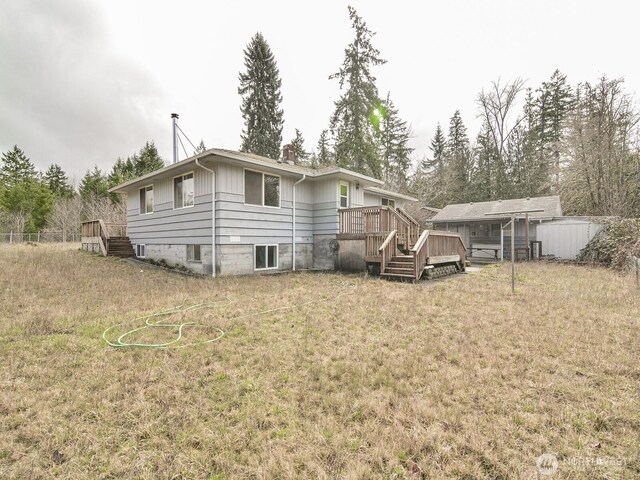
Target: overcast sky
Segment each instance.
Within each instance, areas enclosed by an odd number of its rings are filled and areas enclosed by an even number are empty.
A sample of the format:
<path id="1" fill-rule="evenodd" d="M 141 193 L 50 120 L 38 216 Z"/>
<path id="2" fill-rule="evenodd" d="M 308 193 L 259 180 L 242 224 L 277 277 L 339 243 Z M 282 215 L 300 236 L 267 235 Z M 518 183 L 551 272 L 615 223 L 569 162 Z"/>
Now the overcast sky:
<path id="1" fill-rule="evenodd" d="M 118 156 L 125 157 L 137 151 L 147 140 L 154 140 L 165 160 L 171 157 L 170 112 L 179 112 L 181 129 L 197 144 L 202 138 L 207 147 L 239 148 L 242 125 L 237 91 L 239 71 L 243 68 L 243 49 L 256 31 L 262 32 L 275 54 L 283 82 L 284 142 L 292 138 L 295 127 L 302 131 L 309 149 L 315 147 L 320 131 L 326 127 L 339 93 L 337 82 L 327 77 L 338 69 L 352 34 L 345 1 L 329 0 L 318 2 L 286 1 L 178 1 L 0 0 L 0 152 L 18 144 L 41 170 L 56 161 L 77 181 L 94 164 L 108 171 Z M 595 80 L 602 75 L 625 78 L 628 93 L 640 92 L 637 27 L 639 9 L 635 1 L 526 1 L 507 0 L 417 1 L 350 1 L 376 34 L 374 43 L 388 63 L 375 71 L 381 96 L 389 90 L 401 116 L 411 124 L 416 160 L 428 153 L 428 144 L 438 121 L 446 125 L 453 112 L 459 108 L 472 136 L 477 132 L 475 96 L 493 80 L 521 77 L 534 89 L 558 67 L 572 83 Z"/>

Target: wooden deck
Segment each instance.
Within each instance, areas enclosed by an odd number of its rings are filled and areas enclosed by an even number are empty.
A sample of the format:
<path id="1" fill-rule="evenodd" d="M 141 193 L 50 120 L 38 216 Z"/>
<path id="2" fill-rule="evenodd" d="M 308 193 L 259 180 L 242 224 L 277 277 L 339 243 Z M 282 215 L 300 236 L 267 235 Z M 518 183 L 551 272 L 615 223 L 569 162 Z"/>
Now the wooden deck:
<path id="1" fill-rule="evenodd" d="M 381 277 L 414 280 L 419 280 L 426 269 L 441 265 L 456 265 L 459 270 L 464 270 L 466 255 L 466 247 L 458 234 L 444 231 L 428 230 L 421 231 L 418 222 L 400 208 L 396 209 L 386 206 L 366 207 L 339 209 L 340 228 L 336 239 L 352 246 L 354 241 L 364 243 L 364 264 L 378 264 Z"/>

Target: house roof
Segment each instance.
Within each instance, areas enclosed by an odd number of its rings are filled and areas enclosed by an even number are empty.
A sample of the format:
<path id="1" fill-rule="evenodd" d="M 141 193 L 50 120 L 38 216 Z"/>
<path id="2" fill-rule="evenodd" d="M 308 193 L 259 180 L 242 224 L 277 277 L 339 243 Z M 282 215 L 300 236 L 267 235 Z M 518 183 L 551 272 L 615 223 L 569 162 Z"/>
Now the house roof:
<path id="1" fill-rule="evenodd" d="M 559 196 L 545 196 L 543 197 L 537 197 L 481 202 L 475 202 L 460 204 L 452 204 L 445 207 L 433 217 L 432 222 L 453 222 L 487 220 L 501 218 L 508 218 L 510 214 L 498 215 L 486 215 L 489 214 L 507 212 L 514 212 L 528 210 L 536 210 L 541 209 L 542 211 L 529 213 L 530 219 L 548 219 L 562 216 L 562 211 Z"/>
<path id="2" fill-rule="evenodd" d="M 207 162 L 211 160 L 215 161 L 215 157 L 222 158 L 229 161 L 241 163 L 245 165 L 265 168 L 276 172 L 301 176 L 305 175 L 310 178 L 320 178 L 334 176 L 338 176 L 362 183 L 364 187 L 381 185 L 383 182 L 375 178 L 346 169 L 334 166 L 329 166 L 316 169 L 301 165 L 294 165 L 277 160 L 253 154 L 224 149 L 210 149 L 191 157 L 169 165 L 163 168 L 126 182 L 110 189 L 110 192 L 122 193 L 142 185 L 154 178 L 164 177 L 171 173 L 187 168 L 198 161 Z"/>
<path id="3" fill-rule="evenodd" d="M 365 192 L 369 192 L 384 196 L 387 196 L 392 198 L 405 200 L 410 201 L 414 202 L 419 200 L 416 198 L 395 192 L 387 190 L 377 187 L 364 187 Z"/>

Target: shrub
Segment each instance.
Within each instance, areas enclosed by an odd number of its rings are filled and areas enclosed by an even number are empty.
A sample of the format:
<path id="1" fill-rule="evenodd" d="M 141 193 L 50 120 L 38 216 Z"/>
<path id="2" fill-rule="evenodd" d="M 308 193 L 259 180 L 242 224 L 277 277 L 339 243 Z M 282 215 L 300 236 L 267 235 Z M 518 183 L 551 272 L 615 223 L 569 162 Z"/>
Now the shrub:
<path id="1" fill-rule="evenodd" d="M 628 261 L 629 255 L 633 255 L 640 256 L 640 219 L 630 218 L 625 219 L 621 218 L 611 218 L 604 221 L 604 228 L 594 236 L 591 240 L 580 252 L 577 259 L 581 261 L 587 261 L 597 263 L 601 263 L 616 269 L 622 270 L 628 267 Z"/>

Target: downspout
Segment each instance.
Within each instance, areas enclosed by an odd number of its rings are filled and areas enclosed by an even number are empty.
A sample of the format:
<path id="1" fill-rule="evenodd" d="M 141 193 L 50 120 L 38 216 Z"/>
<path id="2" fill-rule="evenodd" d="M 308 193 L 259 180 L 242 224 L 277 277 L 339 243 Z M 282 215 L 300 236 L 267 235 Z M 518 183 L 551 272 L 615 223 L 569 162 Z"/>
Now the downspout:
<path id="1" fill-rule="evenodd" d="M 295 271 L 296 269 L 296 186 L 301 183 L 306 179 L 306 174 L 303 174 L 302 178 L 293 184 L 293 193 L 292 191 L 293 199 L 292 224 L 292 270 Z"/>
<path id="2" fill-rule="evenodd" d="M 215 238 L 216 240 L 215 219 L 215 200 L 215 171 L 206 167 L 199 163 L 199 159 L 196 158 L 195 161 L 196 165 L 205 170 L 211 173 L 212 181 L 211 204 L 212 202 L 212 255 L 211 253 L 212 261 L 212 277 L 216 277 L 216 245 Z"/>

